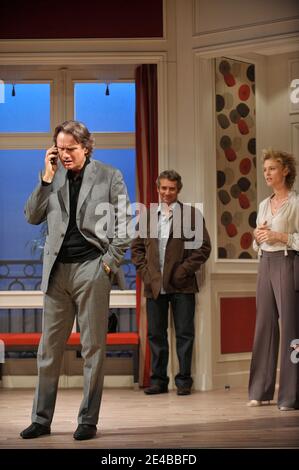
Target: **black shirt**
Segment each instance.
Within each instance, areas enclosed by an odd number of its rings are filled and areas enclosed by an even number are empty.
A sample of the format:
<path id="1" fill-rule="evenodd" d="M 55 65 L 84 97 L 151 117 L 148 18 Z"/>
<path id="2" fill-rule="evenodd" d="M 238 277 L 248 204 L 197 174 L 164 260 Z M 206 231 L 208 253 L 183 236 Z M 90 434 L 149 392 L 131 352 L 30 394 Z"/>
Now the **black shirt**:
<path id="1" fill-rule="evenodd" d="M 87 241 L 78 229 L 76 222 L 76 216 L 77 204 L 82 182 L 85 169 L 90 162 L 89 158 L 87 158 L 83 167 L 78 174 L 68 169 L 67 176 L 69 183 L 70 217 L 68 227 L 60 250 L 57 259 L 57 261 L 65 263 L 82 263 L 100 256 L 101 252 L 92 244 Z"/>

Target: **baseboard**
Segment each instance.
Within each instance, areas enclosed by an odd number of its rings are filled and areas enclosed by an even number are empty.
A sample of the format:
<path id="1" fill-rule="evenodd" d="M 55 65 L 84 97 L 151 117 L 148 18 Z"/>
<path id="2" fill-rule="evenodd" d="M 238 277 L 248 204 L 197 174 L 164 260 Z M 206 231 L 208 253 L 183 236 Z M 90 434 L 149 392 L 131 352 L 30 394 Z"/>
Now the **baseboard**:
<path id="1" fill-rule="evenodd" d="M 235 372 L 219 374 L 215 374 L 213 377 L 213 389 L 222 389 L 236 387 L 246 387 L 248 386 L 249 376 L 249 371 L 238 371 L 240 372 Z"/>

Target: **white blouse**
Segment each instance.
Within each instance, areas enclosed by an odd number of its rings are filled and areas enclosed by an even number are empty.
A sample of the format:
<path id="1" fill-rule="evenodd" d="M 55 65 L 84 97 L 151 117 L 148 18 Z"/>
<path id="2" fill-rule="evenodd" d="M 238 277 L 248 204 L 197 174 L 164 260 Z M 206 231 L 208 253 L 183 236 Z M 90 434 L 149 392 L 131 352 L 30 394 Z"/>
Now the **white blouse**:
<path id="1" fill-rule="evenodd" d="M 257 218 L 257 226 L 261 225 L 266 222 L 271 231 L 289 234 L 287 246 L 280 242 L 273 244 L 268 244 L 266 241 L 259 245 L 254 239 L 253 246 L 254 250 L 257 251 L 263 250 L 272 252 L 284 250 L 292 250 L 299 251 L 299 195 L 293 190 L 289 192 L 287 201 L 280 207 L 274 215 L 272 214 L 270 201 L 272 196 L 265 199 L 260 203 Z"/>

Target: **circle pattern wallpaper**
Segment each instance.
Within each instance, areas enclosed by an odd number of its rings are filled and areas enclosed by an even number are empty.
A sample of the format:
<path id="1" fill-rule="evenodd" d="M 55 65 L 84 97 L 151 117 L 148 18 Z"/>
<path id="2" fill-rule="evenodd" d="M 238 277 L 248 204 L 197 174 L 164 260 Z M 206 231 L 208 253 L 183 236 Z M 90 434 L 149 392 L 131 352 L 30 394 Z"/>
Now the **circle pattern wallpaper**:
<path id="1" fill-rule="evenodd" d="M 225 58 L 218 58 L 216 62 L 216 130 L 217 170 L 217 212 L 218 234 L 218 258 L 227 259 L 251 259 L 256 258 L 256 254 L 252 247 L 253 237 L 253 231 L 255 227 L 257 211 L 256 190 L 256 133 L 255 110 L 255 69 L 253 64 L 247 63 Z"/>

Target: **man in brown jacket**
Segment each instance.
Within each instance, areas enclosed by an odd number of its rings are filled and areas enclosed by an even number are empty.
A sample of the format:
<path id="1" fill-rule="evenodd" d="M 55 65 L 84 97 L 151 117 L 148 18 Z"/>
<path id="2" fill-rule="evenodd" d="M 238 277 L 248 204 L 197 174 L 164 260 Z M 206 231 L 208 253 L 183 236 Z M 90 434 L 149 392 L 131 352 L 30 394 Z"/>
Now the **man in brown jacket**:
<path id="1" fill-rule="evenodd" d="M 143 391 L 149 395 L 168 392 L 168 381 L 167 370 L 169 351 L 167 335 L 169 302 L 171 304 L 176 334 L 176 347 L 179 364 L 179 371 L 175 378 L 178 395 L 190 395 L 192 385 L 191 366 L 194 337 L 194 326 L 195 294 L 198 290 L 196 273 L 209 257 L 211 249 L 210 240 L 201 212 L 196 208 L 178 202 L 178 195 L 182 187 L 181 176 L 173 170 L 165 170 L 159 176 L 157 182 L 157 188 L 161 202 L 159 206 L 152 204 L 146 215 L 146 223 L 141 225 L 147 228 L 133 240 L 132 247 L 132 260 L 144 283 L 144 294 L 146 298 L 146 303 L 148 326 L 148 336 L 151 353 L 151 385 Z"/>

